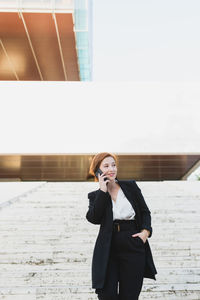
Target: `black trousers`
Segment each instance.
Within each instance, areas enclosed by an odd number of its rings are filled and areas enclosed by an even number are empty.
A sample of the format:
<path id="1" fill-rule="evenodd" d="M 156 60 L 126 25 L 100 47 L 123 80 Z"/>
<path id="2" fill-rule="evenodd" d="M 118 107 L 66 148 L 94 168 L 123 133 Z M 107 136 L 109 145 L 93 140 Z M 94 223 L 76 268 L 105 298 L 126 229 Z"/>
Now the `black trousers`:
<path id="1" fill-rule="evenodd" d="M 98 299 L 103 300 L 137 300 L 141 291 L 143 282 L 144 269 L 145 265 L 145 252 L 144 243 L 141 238 L 137 237 L 132 237 L 132 234 L 137 233 L 138 231 L 134 220 L 129 221 L 127 220 L 116 220 L 112 223 L 114 228 L 113 230 L 110 254 L 107 269 L 105 281 L 104 285 L 102 289 L 96 289 L 95 291 L 98 295 Z"/>

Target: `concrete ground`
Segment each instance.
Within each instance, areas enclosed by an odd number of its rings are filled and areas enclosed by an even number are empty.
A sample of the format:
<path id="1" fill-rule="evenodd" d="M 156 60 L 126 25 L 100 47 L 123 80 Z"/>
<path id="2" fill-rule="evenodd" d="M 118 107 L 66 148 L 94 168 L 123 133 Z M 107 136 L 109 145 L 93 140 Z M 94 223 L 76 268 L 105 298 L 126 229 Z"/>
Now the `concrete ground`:
<path id="1" fill-rule="evenodd" d="M 0 253 L 0 300 L 62 300 L 66 299 L 79 300 L 88 300 L 97 299 L 96 295 L 91 287 L 91 265 L 92 253 L 99 227 L 88 222 L 85 217 L 88 207 L 87 193 L 98 188 L 98 183 L 92 182 L 36 182 L 26 183 L 0 183 L 0 240 L 1 244 Z M 137 182 L 151 211 L 152 216 L 153 236 L 149 239 L 158 273 L 156 281 L 145 278 L 140 299 L 161 299 L 173 300 L 186 299 L 195 300 L 200 299 L 200 243 L 199 239 L 200 229 L 200 181 L 164 181 L 162 182 Z"/>

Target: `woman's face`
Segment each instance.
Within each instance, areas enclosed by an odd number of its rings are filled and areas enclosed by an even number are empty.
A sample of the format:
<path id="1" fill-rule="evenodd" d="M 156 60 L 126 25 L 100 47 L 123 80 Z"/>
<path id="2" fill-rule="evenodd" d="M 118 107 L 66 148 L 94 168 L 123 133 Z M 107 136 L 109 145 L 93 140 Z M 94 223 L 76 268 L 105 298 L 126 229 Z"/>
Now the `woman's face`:
<path id="1" fill-rule="evenodd" d="M 104 172 L 111 181 L 114 181 L 117 175 L 117 168 L 116 163 L 113 157 L 109 156 L 110 157 L 107 157 L 102 161 L 100 165 L 100 170 L 101 168 L 102 172 Z"/>

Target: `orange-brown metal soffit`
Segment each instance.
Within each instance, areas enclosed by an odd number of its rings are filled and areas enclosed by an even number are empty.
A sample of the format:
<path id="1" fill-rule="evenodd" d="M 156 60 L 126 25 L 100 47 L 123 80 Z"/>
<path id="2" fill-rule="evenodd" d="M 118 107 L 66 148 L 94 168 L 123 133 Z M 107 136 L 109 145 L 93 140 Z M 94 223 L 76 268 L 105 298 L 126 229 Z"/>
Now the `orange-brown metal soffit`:
<path id="1" fill-rule="evenodd" d="M 67 80 L 72 81 L 80 81 L 77 54 L 76 50 L 75 35 L 73 28 L 73 18 L 72 13 L 28 13 L 2 12 L 0 14 L 0 80 L 28 80 L 63 81 Z"/>
<path id="2" fill-rule="evenodd" d="M 84 181 L 89 180 L 93 181 L 95 179 L 88 177 L 89 166 L 94 155 L 92 154 L 44 154 L 12 154 L 8 155 L 4 154 L 0 154 L 0 180 L 20 180 L 25 181 L 30 180 L 63 181 Z M 200 154 L 171 154 L 167 155 L 161 154 L 125 154 L 118 154 L 119 163 L 118 170 L 118 179 L 131 179 L 148 181 L 149 180 L 181 180 L 200 160 Z"/>

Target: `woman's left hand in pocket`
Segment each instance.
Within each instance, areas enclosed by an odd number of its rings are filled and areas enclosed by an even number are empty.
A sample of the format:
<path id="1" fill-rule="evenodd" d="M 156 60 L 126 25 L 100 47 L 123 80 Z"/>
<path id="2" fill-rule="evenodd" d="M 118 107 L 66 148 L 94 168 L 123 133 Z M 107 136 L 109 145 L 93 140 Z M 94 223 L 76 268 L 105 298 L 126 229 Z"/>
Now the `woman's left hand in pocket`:
<path id="1" fill-rule="evenodd" d="M 141 239 L 143 239 L 141 240 L 145 243 L 147 239 L 149 234 L 147 230 L 144 230 L 140 232 L 132 235 L 132 237 L 139 237 Z"/>

